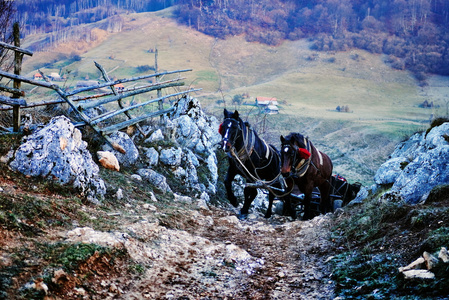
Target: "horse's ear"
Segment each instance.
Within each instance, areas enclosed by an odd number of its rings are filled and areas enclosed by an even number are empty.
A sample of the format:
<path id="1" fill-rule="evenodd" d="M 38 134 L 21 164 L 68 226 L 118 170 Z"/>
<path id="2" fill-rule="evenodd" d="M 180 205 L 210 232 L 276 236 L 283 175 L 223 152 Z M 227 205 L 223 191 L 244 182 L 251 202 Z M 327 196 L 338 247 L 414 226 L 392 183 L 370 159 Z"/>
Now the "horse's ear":
<path id="1" fill-rule="evenodd" d="M 224 109 L 224 116 L 225 118 L 228 117 L 229 113 L 225 107 Z"/>
<path id="2" fill-rule="evenodd" d="M 239 118 L 239 113 L 236 109 L 233 115 L 234 118 L 238 120 Z"/>
<path id="3" fill-rule="evenodd" d="M 284 144 L 285 140 L 286 139 L 282 136 L 284 135 L 281 135 L 280 138 L 281 143 Z"/>

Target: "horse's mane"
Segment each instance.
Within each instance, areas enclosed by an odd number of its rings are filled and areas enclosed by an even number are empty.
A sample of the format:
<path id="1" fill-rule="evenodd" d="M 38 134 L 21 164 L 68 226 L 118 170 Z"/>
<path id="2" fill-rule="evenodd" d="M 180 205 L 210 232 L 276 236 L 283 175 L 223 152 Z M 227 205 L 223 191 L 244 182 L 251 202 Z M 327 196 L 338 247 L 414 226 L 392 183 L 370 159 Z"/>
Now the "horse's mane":
<path id="1" fill-rule="evenodd" d="M 304 143 L 304 136 L 302 134 L 293 132 L 287 136 L 286 135 L 285 140 L 291 143 L 295 141 L 299 144 L 299 146 L 304 148 L 307 146 Z"/>

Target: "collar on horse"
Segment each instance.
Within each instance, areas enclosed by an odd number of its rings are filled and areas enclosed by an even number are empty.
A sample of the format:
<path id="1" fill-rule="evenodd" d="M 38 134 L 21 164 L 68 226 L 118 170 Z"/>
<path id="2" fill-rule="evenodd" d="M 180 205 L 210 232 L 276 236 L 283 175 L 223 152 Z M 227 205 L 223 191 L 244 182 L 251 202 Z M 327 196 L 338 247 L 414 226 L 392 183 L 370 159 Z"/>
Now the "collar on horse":
<path id="1" fill-rule="evenodd" d="M 234 160 L 238 162 L 237 166 L 242 172 L 248 174 L 247 179 L 255 182 L 259 182 L 266 186 L 271 184 L 276 181 L 281 174 L 280 172 L 273 180 L 269 181 L 264 181 L 260 179 L 257 173 L 257 169 L 262 169 L 269 165 L 273 156 L 270 157 L 270 153 L 276 154 L 276 150 L 272 148 L 272 146 L 267 144 L 267 142 L 263 139 L 259 139 L 264 143 L 266 150 L 264 157 L 267 162 L 266 166 L 262 166 L 256 167 L 251 159 L 251 156 L 254 152 L 259 158 L 262 158 L 257 151 L 254 151 L 255 147 L 256 136 L 253 130 L 251 129 L 249 124 L 245 122 L 243 129 L 240 125 L 241 124 L 238 120 L 230 120 L 239 122 L 239 129 L 242 131 L 243 145 L 241 149 L 236 152 L 235 143 L 237 136 L 235 136 L 230 151 L 231 156 Z M 252 174 L 245 165 L 245 161 L 249 160 L 253 168 L 255 175 Z"/>
<path id="2" fill-rule="evenodd" d="M 294 166 L 294 172 L 295 176 L 299 177 L 303 177 L 306 173 L 310 165 L 311 165 L 320 172 L 320 169 L 316 167 L 312 160 L 312 156 L 313 150 L 310 148 L 312 148 L 311 143 L 308 138 L 304 137 L 303 144 L 307 147 L 303 149 L 306 149 L 310 154 L 310 155 L 307 159 L 303 158 L 302 157 L 296 166 Z M 319 166 L 323 166 L 323 158 L 321 152 L 317 150 L 317 152 L 319 159 Z M 298 152 L 299 151 L 295 151 L 295 158 Z M 298 150 L 300 149 L 298 146 Z"/>
<path id="3" fill-rule="evenodd" d="M 307 159 L 303 158 L 302 157 L 296 166 L 294 166 L 294 172 L 295 176 L 299 177 L 303 177 L 307 171 L 309 167 L 312 160 L 312 156 L 311 145 L 310 141 L 305 137 L 303 142 L 306 147 L 305 149 L 310 153 L 310 155 Z M 295 151 L 295 158 L 298 152 L 299 151 Z"/>
<path id="4" fill-rule="evenodd" d="M 236 154 L 240 161 L 244 162 L 250 158 L 254 150 L 255 140 L 255 136 L 253 131 L 247 123 L 244 123 L 244 128 L 242 128 L 243 146 Z M 235 149 L 231 149 L 232 152 Z"/>

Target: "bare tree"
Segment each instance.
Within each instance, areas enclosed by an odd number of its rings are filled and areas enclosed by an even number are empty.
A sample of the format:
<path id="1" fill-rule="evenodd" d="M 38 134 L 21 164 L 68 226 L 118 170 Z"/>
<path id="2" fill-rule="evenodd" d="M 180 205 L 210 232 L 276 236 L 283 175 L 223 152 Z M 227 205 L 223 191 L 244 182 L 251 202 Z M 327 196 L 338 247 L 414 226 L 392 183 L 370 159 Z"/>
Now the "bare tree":
<path id="1" fill-rule="evenodd" d="M 12 24 L 14 17 L 15 12 L 14 5 L 14 1 L 6 0 L 0 0 L 0 41 L 12 44 L 13 39 L 12 32 Z M 11 68 L 12 64 L 8 65 L 9 60 L 8 59 L 8 52 L 6 48 L 0 47 L 0 66 L 6 69 Z"/>

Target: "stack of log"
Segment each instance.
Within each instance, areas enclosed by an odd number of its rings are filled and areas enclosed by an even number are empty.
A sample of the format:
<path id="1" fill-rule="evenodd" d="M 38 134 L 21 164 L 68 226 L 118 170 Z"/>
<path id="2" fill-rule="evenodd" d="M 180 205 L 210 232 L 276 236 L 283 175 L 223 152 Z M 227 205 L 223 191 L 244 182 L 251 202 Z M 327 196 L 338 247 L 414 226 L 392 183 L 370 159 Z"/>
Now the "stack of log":
<path id="1" fill-rule="evenodd" d="M 438 254 L 438 258 L 428 252 L 424 252 L 423 255 L 408 265 L 404 267 L 400 267 L 399 270 L 405 277 L 405 279 L 412 279 L 416 278 L 421 279 L 435 279 L 435 274 L 430 270 L 435 270 L 436 268 L 441 267 L 440 263 L 449 264 L 449 253 L 446 247 L 442 247 Z"/>

